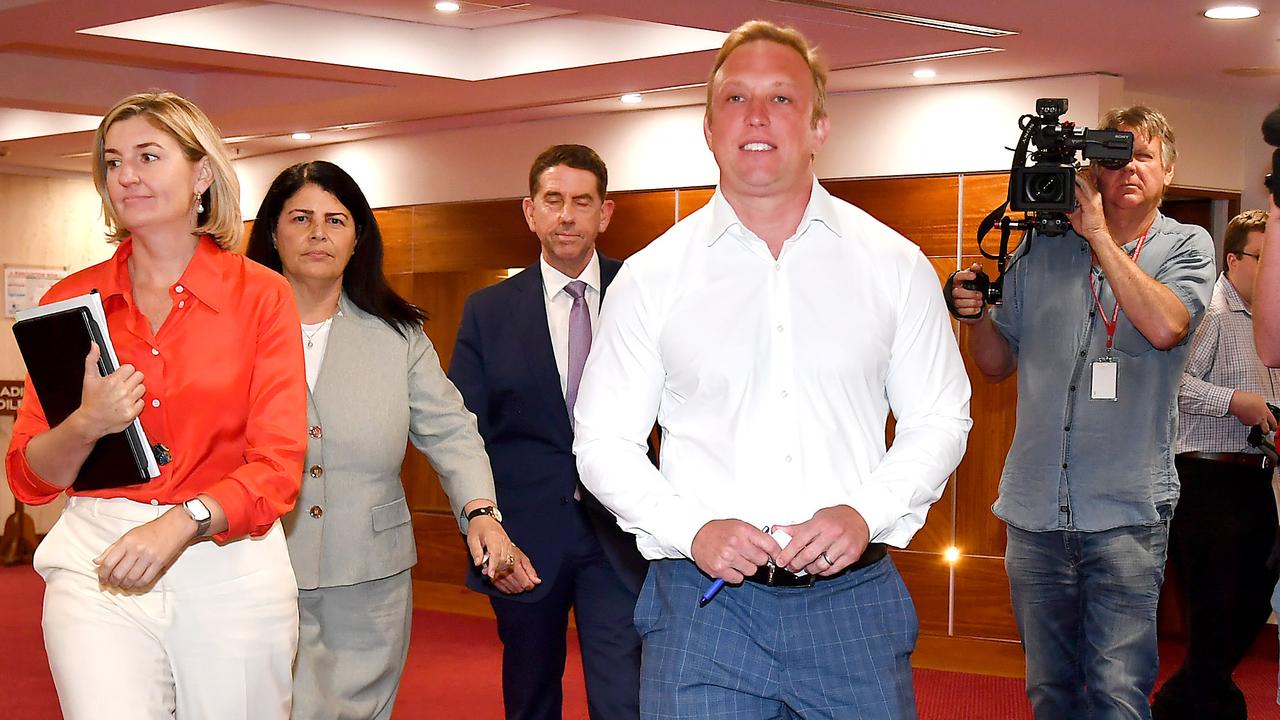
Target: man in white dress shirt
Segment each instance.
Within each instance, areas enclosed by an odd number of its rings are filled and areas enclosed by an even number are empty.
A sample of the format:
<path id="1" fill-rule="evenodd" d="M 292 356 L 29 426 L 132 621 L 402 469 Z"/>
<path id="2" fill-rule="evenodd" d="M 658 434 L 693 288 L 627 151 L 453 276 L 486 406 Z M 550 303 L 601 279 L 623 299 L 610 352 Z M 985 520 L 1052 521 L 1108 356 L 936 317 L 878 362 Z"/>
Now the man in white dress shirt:
<path id="1" fill-rule="evenodd" d="M 918 629 L 912 602 L 884 546 L 906 546 L 962 457 L 969 428 L 969 384 L 931 265 L 916 246 L 857 208 L 830 196 L 813 177 L 812 160 L 828 134 L 824 69 L 801 34 L 758 20 L 735 29 L 720 50 L 709 83 L 704 130 L 721 175 L 711 202 L 628 260 L 612 286 L 577 401 L 575 452 L 582 481 L 620 520 L 652 563 L 634 615 L 643 640 L 641 715 L 646 718 L 770 717 L 915 718 L 910 663 Z M 645 458 L 645 441 L 655 417 L 662 428 L 660 471 Z M 891 409 L 897 420 L 895 442 L 885 449 L 885 422 Z M 707 592 L 716 578 L 730 584 L 708 601 Z"/>

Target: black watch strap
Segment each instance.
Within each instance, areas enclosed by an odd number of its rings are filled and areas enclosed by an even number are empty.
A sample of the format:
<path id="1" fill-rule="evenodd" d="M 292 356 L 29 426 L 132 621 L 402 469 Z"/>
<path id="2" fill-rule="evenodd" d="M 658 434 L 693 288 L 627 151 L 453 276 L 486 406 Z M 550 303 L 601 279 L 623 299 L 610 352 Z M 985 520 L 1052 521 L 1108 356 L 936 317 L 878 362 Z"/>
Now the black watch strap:
<path id="1" fill-rule="evenodd" d="M 498 522 L 502 521 L 501 512 L 494 506 L 484 506 L 475 509 L 465 515 L 466 520 L 469 522 L 479 516 L 484 515 L 491 517 Z"/>

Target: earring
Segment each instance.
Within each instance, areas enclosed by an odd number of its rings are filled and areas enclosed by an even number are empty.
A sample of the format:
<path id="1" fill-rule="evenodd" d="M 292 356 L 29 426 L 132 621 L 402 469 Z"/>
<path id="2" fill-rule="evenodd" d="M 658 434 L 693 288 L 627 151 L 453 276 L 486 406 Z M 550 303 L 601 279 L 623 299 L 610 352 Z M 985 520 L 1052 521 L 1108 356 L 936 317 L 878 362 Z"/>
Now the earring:
<path id="1" fill-rule="evenodd" d="M 272 232 L 271 238 L 273 249 L 278 249 L 277 241 L 276 236 Z"/>
<path id="2" fill-rule="evenodd" d="M 205 209 L 202 198 L 202 194 L 198 192 L 194 193 L 196 204 L 197 213 L 199 214 L 203 213 Z"/>

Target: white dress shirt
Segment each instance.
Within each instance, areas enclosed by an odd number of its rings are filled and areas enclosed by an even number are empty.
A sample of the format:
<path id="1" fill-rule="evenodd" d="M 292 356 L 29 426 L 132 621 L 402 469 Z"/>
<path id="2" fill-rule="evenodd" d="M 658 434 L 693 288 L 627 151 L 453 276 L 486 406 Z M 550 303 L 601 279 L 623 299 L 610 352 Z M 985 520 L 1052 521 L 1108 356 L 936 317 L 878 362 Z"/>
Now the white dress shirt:
<path id="1" fill-rule="evenodd" d="M 563 288 L 575 279 L 584 281 L 587 286 L 585 296 L 590 314 L 593 342 L 598 333 L 597 329 L 601 302 L 601 274 L 598 253 L 593 253 L 587 266 L 577 278 L 571 278 L 548 264 L 543 256 L 539 256 L 547 319 L 559 376 L 562 396 L 567 394 L 568 348 L 569 320 L 573 299 Z"/>
<path id="2" fill-rule="evenodd" d="M 810 202 L 796 231 L 775 261 L 764 242 L 743 226 L 718 189 L 711 202 L 626 261 L 613 284 L 577 399 L 575 451 L 582 481 L 637 537 L 640 550 L 648 559 L 690 557 L 693 536 L 710 520 L 735 517 L 758 527 L 807 521 L 821 508 L 847 503 L 859 511 L 868 524 L 872 540 L 905 547 L 963 455 L 969 427 L 970 387 L 935 272 L 918 247 L 856 207 L 831 197 L 815 180 Z M 645 440 L 656 415 L 662 431 L 660 472 L 647 461 Z M 886 451 L 885 426 L 890 408 L 897 419 L 895 443 Z"/>

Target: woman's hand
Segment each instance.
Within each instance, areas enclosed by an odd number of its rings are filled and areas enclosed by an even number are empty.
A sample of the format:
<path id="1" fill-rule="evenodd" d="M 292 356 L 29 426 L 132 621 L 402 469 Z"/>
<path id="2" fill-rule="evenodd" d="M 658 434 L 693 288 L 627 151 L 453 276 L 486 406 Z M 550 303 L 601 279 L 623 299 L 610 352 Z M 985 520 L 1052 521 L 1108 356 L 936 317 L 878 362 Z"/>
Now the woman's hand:
<path id="1" fill-rule="evenodd" d="M 72 415 L 81 435 L 92 442 L 106 435 L 124 430 L 143 411 L 146 388 L 142 383 L 144 375 L 129 364 L 122 365 L 108 376 L 101 376 L 97 364 L 102 352 L 96 343 L 91 343 L 91 348 L 85 359 L 82 399 L 80 406 Z"/>
<path id="2" fill-rule="evenodd" d="M 173 507 L 156 519 L 128 531 L 95 559 L 100 583 L 105 587 L 113 587 L 128 592 L 139 592 L 147 590 L 196 537 L 198 526 L 182 507 Z"/>
<path id="3" fill-rule="evenodd" d="M 512 594 L 531 590 L 541 582 L 528 557 L 513 544 L 501 524 L 491 517 L 482 515 L 471 520 L 468 527 L 467 540 L 473 563 L 482 569 L 483 574 L 502 592 Z"/>

